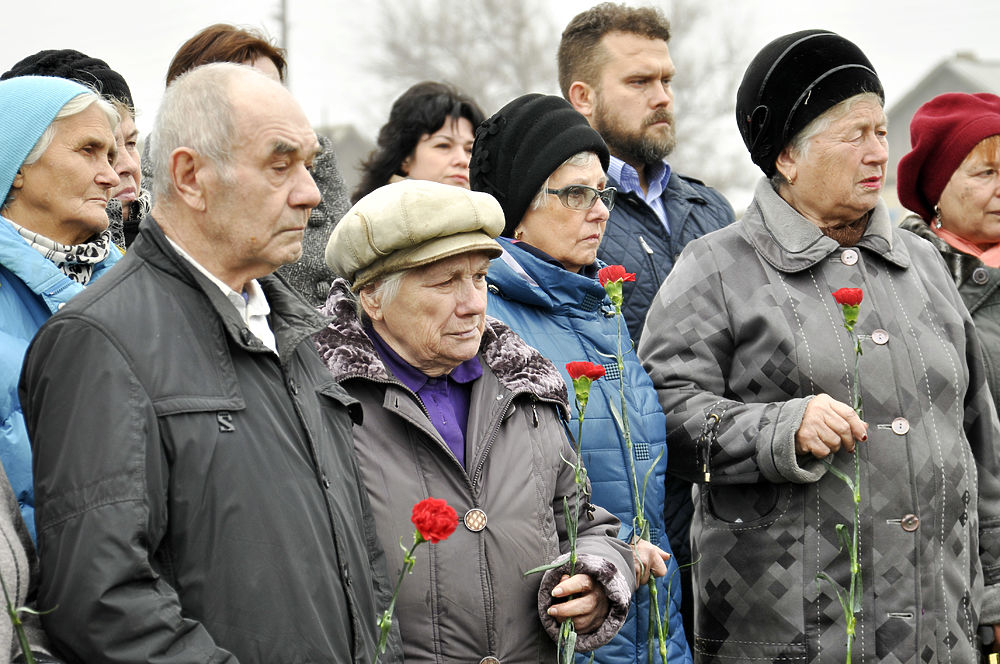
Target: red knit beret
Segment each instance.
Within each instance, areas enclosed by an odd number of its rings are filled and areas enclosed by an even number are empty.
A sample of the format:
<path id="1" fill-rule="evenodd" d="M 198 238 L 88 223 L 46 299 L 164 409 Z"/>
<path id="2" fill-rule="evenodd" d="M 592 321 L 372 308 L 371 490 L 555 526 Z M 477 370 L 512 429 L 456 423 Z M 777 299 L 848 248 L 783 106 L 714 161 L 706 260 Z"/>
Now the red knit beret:
<path id="1" fill-rule="evenodd" d="M 1000 135 L 1000 97 L 986 93 L 967 94 L 963 93 L 947 93 L 938 96 L 921 106 L 914 115 L 910 125 L 911 151 L 902 157 L 897 167 L 897 192 L 900 202 L 907 208 L 917 213 L 928 223 L 935 216 L 933 210 L 952 175 L 975 146 L 984 139 L 994 135 Z"/>

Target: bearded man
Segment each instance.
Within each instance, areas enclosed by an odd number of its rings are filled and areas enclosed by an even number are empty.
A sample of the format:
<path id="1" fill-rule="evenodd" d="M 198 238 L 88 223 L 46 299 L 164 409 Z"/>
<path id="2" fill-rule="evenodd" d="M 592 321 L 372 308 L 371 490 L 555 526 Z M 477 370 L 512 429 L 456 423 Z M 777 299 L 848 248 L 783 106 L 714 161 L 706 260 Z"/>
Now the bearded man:
<path id="1" fill-rule="evenodd" d="M 696 179 L 674 173 L 665 160 L 676 144 L 671 83 L 675 70 L 668 47 L 670 24 L 660 10 L 649 7 L 636 8 L 605 2 L 575 16 L 563 32 L 558 53 L 559 82 L 563 95 L 604 139 L 610 149 L 609 186 L 617 187 L 618 195 L 598 257 L 609 264 L 623 264 L 628 271 L 641 273 L 641 278 L 625 285 L 624 315 L 633 342 L 638 345 L 649 304 L 687 242 L 734 221 L 733 208 L 720 193 Z"/>
<path id="2" fill-rule="evenodd" d="M 632 341 L 637 347 L 650 303 L 685 246 L 694 239 L 734 222 L 733 208 L 720 193 L 696 179 L 673 172 L 665 160 L 676 144 L 671 83 L 676 71 L 669 52 L 670 24 L 660 10 L 649 7 L 636 8 L 605 2 L 584 11 L 571 20 L 563 32 L 558 52 L 559 81 L 563 95 L 604 139 L 611 153 L 607 183 L 618 191 L 597 258 L 609 264 L 622 264 L 628 271 L 639 273 L 636 281 L 623 284 L 623 312 Z M 668 475 L 666 486 L 665 521 L 670 544 L 681 569 L 684 625 L 689 641 L 693 634 L 689 531 L 693 510 L 690 482 Z"/>

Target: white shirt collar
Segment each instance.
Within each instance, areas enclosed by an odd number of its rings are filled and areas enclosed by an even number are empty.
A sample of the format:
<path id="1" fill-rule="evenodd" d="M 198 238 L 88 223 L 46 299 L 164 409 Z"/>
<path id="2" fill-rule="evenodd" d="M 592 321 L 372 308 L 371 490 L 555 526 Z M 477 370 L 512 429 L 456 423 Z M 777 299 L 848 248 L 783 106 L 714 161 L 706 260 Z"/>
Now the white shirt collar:
<path id="1" fill-rule="evenodd" d="M 246 289 L 245 293 L 238 293 L 208 270 L 169 237 L 166 238 L 177 253 L 186 260 L 214 284 L 218 287 L 223 294 L 233 305 L 246 325 L 260 340 L 265 346 L 277 354 L 275 337 L 266 319 L 270 312 L 270 308 L 263 291 L 256 279 L 251 280 L 245 285 Z"/>

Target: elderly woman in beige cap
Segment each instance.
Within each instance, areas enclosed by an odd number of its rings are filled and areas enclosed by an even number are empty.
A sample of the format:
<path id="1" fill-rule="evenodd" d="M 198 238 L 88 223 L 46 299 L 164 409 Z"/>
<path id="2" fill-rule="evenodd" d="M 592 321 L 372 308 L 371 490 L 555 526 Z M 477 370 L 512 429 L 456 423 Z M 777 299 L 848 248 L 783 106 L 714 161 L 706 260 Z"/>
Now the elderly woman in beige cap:
<path id="1" fill-rule="evenodd" d="M 381 187 L 360 200 L 334 229 L 325 254 L 332 270 L 348 278 L 336 281 L 323 311 L 334 319 L 315 340 L 334 378 L 364 406 L 364 422 L 355 431 L 355 448 L 378 528 L 378 537 L 391 562 L 401 536 L 413 530 L 409 521 L 412 505 L 429 495 L 445 500 L 459 512 L 459 529 L 446 541 L 422 551 L 398 598 L 397 616 L 408 661 L 552 662 L 556 654 L 553 640 L 560 622 L 571 618 L 579 634 L 577 650 L 591 650 L 612 638 L 625 618 L 635 581 L 630 550 L 616 538 L 619 523 L 607 510 L 588 504 L 580 505 L 577 574 L 567 577 L 560 568 L 525 576 L 527 570 L 550 563 L 568 551 L 563 502 L 574 505 L 574 453 L 566 432 L 567 390 L 557 369 L 500 322 L 485 315 L 488 261 L 502 253 L 494 239 L 505 227 L 501 206 L 489 195 L 433 182 L 412 180 Z"/>

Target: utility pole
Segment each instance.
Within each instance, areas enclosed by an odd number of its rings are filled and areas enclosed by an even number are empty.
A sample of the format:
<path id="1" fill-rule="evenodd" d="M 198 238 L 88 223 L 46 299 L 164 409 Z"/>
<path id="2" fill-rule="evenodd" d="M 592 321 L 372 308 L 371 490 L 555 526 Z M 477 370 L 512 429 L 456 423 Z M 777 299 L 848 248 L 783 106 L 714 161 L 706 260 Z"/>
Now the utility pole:
<path id="1" fill-rule="evenodd" d="M 284 50 L 287 63 L 289 56 L 289 40 L 288 17 L 288 0 L 279 0 L 279 4 L 276 17 L 275 17 L 279 24 L 280 32 L 280 45 Z M 285 85 L 290 88 L 290 68 L 286 68 Z"/>

